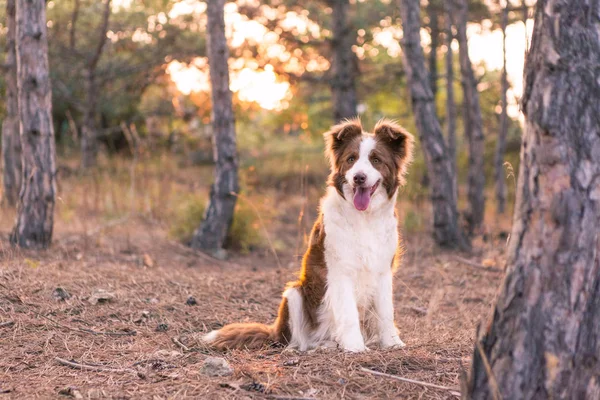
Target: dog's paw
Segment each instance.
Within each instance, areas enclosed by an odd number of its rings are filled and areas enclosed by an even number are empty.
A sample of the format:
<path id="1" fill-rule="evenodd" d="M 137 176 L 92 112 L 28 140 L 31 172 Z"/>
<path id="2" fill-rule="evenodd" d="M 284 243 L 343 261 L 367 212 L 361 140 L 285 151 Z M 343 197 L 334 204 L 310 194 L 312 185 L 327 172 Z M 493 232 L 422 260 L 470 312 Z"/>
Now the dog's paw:
<path id="1" fill-rule="evenodd" d="M 389 336 L 381 341 L 381 347 L 387 349 L 398 349 L 406 347 L 406 344 L 396 335 L 392 336 Z"/>
<path id="2" fill-rule="evenodd" d="M 369 350 L 366 346 L 362 337 L 358 337 L 354 338 L 346 338 L 340 342 L 340 346 L 344 351 L 351 352 L 363 352 Z"/>

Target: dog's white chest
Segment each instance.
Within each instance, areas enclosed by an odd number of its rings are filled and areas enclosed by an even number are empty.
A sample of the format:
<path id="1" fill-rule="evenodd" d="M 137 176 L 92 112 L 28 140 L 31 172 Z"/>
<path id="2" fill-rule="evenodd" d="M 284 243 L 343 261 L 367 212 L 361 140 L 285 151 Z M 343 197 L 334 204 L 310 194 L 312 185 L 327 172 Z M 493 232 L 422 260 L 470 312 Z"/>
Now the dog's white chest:
<path id="1" fill-rule="evenodd" d="M 397 222 L 393 215 L 393 208 L 389 213 L 363 214 L 356 212 L 346 213 L 342 208 L 333 206 L 329 207 L 324 201 L 325 256 L 328 268 L 329 284 L 335 284 L 335 280 L 342 278 L 352 280 L 355 297 L 359 306 L 366 306 L 370 299 L 378 291 L 377 284 L 380 274 L 389 271 L 392 267 L 393 257 L 396 252 L 398 243 Z"/>

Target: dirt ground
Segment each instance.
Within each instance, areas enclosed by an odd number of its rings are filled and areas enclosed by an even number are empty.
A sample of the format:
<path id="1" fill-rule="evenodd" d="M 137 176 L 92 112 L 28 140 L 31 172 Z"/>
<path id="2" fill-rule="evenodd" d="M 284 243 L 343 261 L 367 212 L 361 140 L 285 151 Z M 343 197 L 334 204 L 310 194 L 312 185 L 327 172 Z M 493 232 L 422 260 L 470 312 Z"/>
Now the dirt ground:
<path id="1" fill-rule="evenodd" d="M 470 255 L 439 251 L 426 234 L 405 236 L 406 254 L 395 281 L 396 321 L 407 348 L 387 351 L 374 349 L 364 354 L 349 354 L 336 349 L 324 349 L 302 353 L 273 348 L 256 351 L 236 351 L 220 354 L 202 347 L 197 339 L 202 332 L 236 321 L 273 322 L 284 283 L 294 278 L 299 263 L 295 249 L 279 251 L 279 262 L 268 250 L 235 256 L 226 261 L 214 260 L 170 240 L 159 225 L 147 219 L 135 217 L 77 234 L 66 224 L 58 224 L 54 247 L 42 252 L 13 250 L 7 241 L 9 222 L 0 224 L 0 398 L 80 398 L 157 399 L 180 398 L 233 399 L 245 398 L 298 399 L 369 399 L 386 398 L 449 399 L 457 397 L 462 373 L 468 370 L 476 327 L 488 314 L 502 276 L 503 244 L 479 241 Z M 224 357 L 234 369 L 233 376 L 209 377 L 202 373 L 203 361 L 210 356 Z M 362 368 L 434 384 L 445 388 L 428 387 L 366 372 Z M 197 304 L 185 304 L 192 295 Z M 57 359 L 74 363 L 70 367 Z"/>

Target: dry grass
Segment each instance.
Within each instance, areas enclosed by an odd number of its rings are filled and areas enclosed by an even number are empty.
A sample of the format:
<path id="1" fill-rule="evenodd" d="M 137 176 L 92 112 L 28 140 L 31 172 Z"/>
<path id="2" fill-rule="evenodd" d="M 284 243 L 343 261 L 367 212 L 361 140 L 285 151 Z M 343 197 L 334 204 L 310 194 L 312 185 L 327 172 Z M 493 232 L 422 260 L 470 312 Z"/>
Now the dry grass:
<path id="1" fill-rule="evenodd" d="M 407 348 L 399 350 L 373 350 L 363 354 L 348 354 L 335 349 L 298 353 L 277 348 L 217 354 L 228 359 L 235 371 L 232 377 L 210 378 L 200 372 L 204 359 L 213 352 L 198 345 L 198 334 L 234 321 L 273 321 L 284 283 L 294 278 L 304 234 L 315 216 L 317 188 L 301 188 L 302 196 L 291 196 L 274 191 L 262 192 L 260 200 L 251 191 L 247 198 L 257 204 L 283 265 L 279 268 L 270 248 L 254 251 L 249 255 L 234 255 L 227 263 L 210 259 L 169 239 L 168 210 L 161 210 L 158 197 L 145 199 L 140 187 L 133 203 L 140 206 L 132 213 L 118 212 L 111 225 L 102 201 L 125 210 L 131 198 L 120 201 L 118 188 L 97 190 L 99 198 L 82 194 L 82 178 L 74 177 L 63 180 L 54 247 L 41 253 L 11 249 L 6 239 L 12 220 L 11 212 L 0 211 L 0 392 L 6 398 L 54 398 L 60 395 L 88 398 L 200 398 L 213 399 L 244 398 L 304 398 L 327 399 L 405 398 L 444 399 L 457 398 L 451 391 L 402 382 L 362 371 L 362 367 L 451 388 L 459 388 L 461 372 L 468 368 L 476 325 L 488 314 L 503 272 L 459 262 L 458 254 L 436 250 L 426 233 L 410 234 L 406 239 L 406 256 L 395 283 L 396 319 Z M 149 172 L 146 185 L 163 198 L 163 206 L 176 196 L 176 187 L 187 188 L 193 180 L 182 176 L 154 181 Z M 473 255 L 459 255 L 477 263 L 503 265 L 503 243 L 497 242 L 477 243 Z M 101 288 L 115 295 L 111 300 L 92 304 L 89 298 Z M 58 362 L 57 358 L 87 366 L 84 371 Z M 62 301 L 54 295 L 57 288 L 66 290 L 71 297 Z M 189 295 L 197 300 L 198 305 L 185 305 Z M 168 182 L 169 191 L 159 186 Z M 263 207 L 274 210 L 263 214 Z"/>

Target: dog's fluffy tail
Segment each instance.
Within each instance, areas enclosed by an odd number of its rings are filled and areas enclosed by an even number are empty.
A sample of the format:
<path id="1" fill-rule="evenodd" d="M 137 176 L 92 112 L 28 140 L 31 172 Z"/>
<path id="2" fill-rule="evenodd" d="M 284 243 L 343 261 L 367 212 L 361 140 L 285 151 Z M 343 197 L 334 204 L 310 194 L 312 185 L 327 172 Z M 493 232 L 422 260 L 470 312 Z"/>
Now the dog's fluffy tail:
<path id="1" fill-rule="evenodd" d="M 268 325 L 257 323 L 234 323 L 226 326 L 218 330 L 214 330 L 203 336 L 202 341 L 214 348 L 222 350 L 238 348 L 242 348 L 255 349 L 260 348 L 269 342 L 277 342 L 278 339 L 274 325 Z"/>

